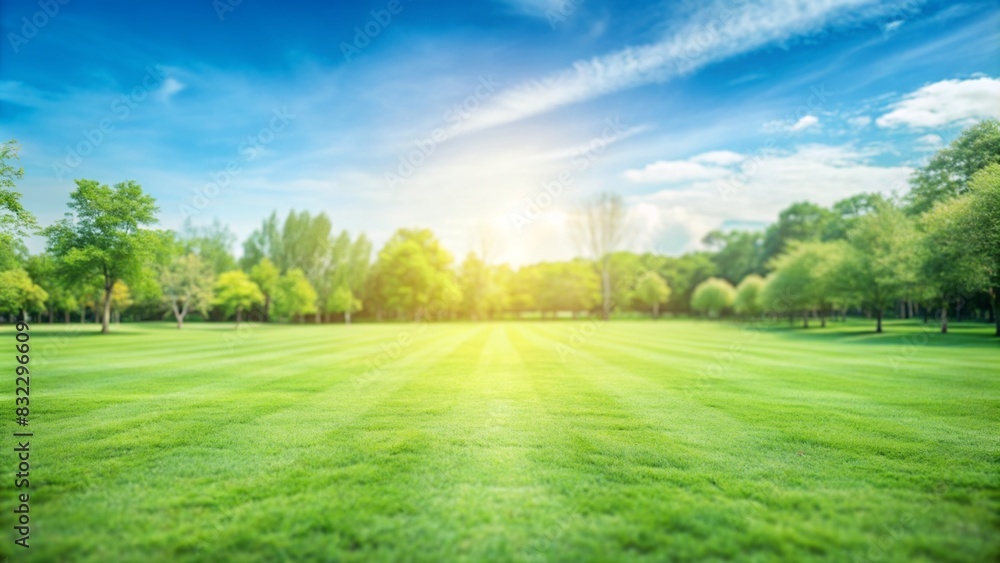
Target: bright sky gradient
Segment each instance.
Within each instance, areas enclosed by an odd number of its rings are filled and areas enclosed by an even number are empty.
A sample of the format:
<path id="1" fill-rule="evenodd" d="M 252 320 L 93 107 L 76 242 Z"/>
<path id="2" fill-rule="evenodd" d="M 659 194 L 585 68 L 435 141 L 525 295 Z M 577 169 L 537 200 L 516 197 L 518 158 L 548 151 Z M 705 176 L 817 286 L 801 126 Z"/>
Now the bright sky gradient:
<path id="1" fill-rule="evenodd" d="M 859 191 L 903 192 L 912 168 L 974 120 L 1000 116 L 1000 9 L 995 1 L 943 2 L 844 0 L 730 0 L 718 2 L 638 2 L 530 0 L 467 2 L 407 1 L 284 3 L 245 0 L 141 2 L 47 0 L 3 4 L 0 58 L 0 136 L 21 141 L 25 203 L 45 224 L 62 216 L 74 178 L 92 178 L 108 184 L 135 179 L 160 202 L 162 227 L 179 228 L 189 213 L 197 224 L 220 218 L 243 240 L 272 210 L 304 209 L 328 212 L 337 230 L 365 231 L 379 247 L 397 227 L 431 227 L 457 256 L 476 248 L 476 234 L 484 224 L 500 234 L 499 260 L 520 263 L 576 254 L 564 217 L 583 199 L 605 189 L 622 193 L 634 211 L 636 249 L 676 253 L 698 247 L 702 235 L 715 228 L 761 228 L 794 200 L 828 204 Z"/>

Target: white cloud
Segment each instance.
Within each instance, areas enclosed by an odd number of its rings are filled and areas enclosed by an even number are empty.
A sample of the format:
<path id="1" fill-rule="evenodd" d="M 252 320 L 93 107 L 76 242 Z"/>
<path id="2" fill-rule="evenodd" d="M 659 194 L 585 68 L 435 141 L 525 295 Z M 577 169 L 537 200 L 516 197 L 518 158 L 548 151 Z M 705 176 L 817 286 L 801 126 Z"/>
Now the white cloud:
<path id="1" fill-rule="evenodd" d="M 689 182 L 693 180 L 702 180 L 722 177 L 728 174 L 728 170 L 717 166 L 707 166 L 698 162 L 686 161 L 658 161 L 639 169 L 628 170 L 622 175 L 628 180 L 638 183 L 668 183 Z"/>
<path id="2" fill-rule="evenodd" d="M 764 124 L 763 128 L 765 132 L 773 133 L 784 132 L 799 132 L 818 125 L 820 120 L 815 116 L 810 114 L 802 117 L 793 123 L 782 121 L 772 121 Z"/>
<path id="3" fill-rule="evenodd" d="M 929 134 L 920 137 L 916 141 L 919 147 L 924 150 L 935 150 L 943 145 L 943 140 L 941 136 L 934 134 Z"/>
<path id="4" fill-rule="evenodd" d="M 161 87 L 157 90 L 157 94 L 162 101 L 167 101 L 175 94 L 185 88 L 185 85 L 173 77 L 167 77 L 164 81 Z"/>
<path id="5" fill-rule="evenodd" d="M 588 60 L 577 61 L 572 67 L 537 80 L 530 81 L 501 92 L 466 124 L 462 131 L 477 130 L 515 121 L 552 110 L 559 107 L 639 85 L 666 80 L 676 76 L 690 73 L 710 64 L 772 44 L 822 31 L 830 26 L 877 17 L 890 8 L 874 0 L 766 0 L 734 8 L 721 1 L 704 7 L 684 24 L 674 28 L 665 39 L 651 44 L 627 47 L 621 50 Z"/>
<path id="6" fill-rule="evenodd" d="M 905 23 L 905 20 L 895 20 L 882 25 L 883 34 L 889 34 L 895 31 Z"/>
<path id="7" fill-rule="evenodd" d="M 848 119 L 848 123 L 852 126 L 856 128 L 862 128 L 868 126 L 872 122 L 872 118 L 868 116 L 859 116 Z"/>
<path id="8" fill-rule="evenodd" d="M 779 211 L 795 201 L 808 200 L 826 206 L 859 192 L 876 192 L 887 194 L 904 189 L 913 168 L 902 166 L 875 166 L 870 160 L 880 152 L 870 148 L 859 149 L 852 145 L 829 145 L 811 144 L 798 147 L 794 150 L 760 158 L 748 158 L 738 164 L 716 167 L 707 177 L 686 182 L 635 199 L 636 204 L 655 205 L 659 212 L 655 215 L 647 209 L 645 215 L 658 217 L 660 222 L 647 228 L 651 231 L 642 236 L 647 240 L 663 240 L 670 237 L 686 240 L 686 246 L 677 250 L 698 249 L 702 236 L 727 222 L 772 223 Z"/>
<path id="9" fill-rule="evenodd" d="M 1000 80 L 987 77 L 965 80 L 946 80 L 926 85 L 911 93 L 904 95 L 902 99 L 890 106 L 891 110 L 877 119 L 877 125 L 884 128 L 901 127 L 926 128 L 968 124 L 989 117 L 1000 118 Z"/>
<path id="10" fill-rule="evenodd" d="M 724 150 L 712 151 L 693 156 L 690 160 L 701 163 L 723 165 L 728 165 L 737 163 L 743 161 L 746 157 L 743 155 L 735 152 Z"/>

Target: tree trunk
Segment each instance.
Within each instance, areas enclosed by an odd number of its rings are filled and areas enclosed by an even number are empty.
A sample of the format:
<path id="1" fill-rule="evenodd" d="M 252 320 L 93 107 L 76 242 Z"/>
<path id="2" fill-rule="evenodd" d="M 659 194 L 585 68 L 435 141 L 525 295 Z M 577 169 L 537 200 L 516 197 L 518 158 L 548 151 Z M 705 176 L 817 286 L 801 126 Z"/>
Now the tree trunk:
<path id="1" fill-rule="evenodd" d="M 653 307 L 653 318 L 655 319 L 659 317 L 659 304 L 658 302 L 654 302 Z"/>
<path id="2" fill-rule="evenodd" d="M 270 302 L 270 295 L 265 295 L 264 314 L 264 322 L 269 322 Z"/>
<path id="3" fill-rule="evenodd" d="M 85 323 L 86 307 L 83 307 L 81 310 L 81 316 L 80 323 L 83 324 Z"/>
<path id="4" fill-rule="evenodd" d="M 239 306 L 236 309 L 236 327 L 238 328 L 242 319 L 242 310 Z"/>
<path id="5" fill-rule="evenodd" d="M 944 334 L 948 332 L 948 305 L 947 300 L 944 300 L 942 304 L 941 313 L 941 333 Z"/>
<path id="6" fill-rule="evenodd" d="M 808 311 L 803 311 L 802 319 L 803 323 L 802 328 L 804 329 L 808 329 L 809 325 L 808 321 L 809 313 Z"/>
<path id="7" fill-rule="evenodd" d="M 826 313 L 825 311 L 821 309 L 819 313 L 820 316 L 821 328 L 826 328 Z"/>
<path id="8" fill-rule="evenodd" d="M 65 324 L 67 324 L 67 326 L 70 322 L 70 313 L 67 309 L 64 313 Z"/>
<path id="9" fill-rule="evenodd" d="M 956 317 L 955 322 L 962 322 L 962 312 L 964 304 L 963 300 L 960 299 L 956 301 Z"/>
<path id="10" fill-rule="evenodd" d="M 322 322 L 322 313 L 318 310 L 315 314 L 315 323 L 317 324 L 321 324 Z"/>
<path id="11" fill-rule="evenodd" d="M 54 322 L 54 313 L 52 309 L 48 309 L 48 318 L 49 324 L 53 324 Z"/>
<path id="12" fill-rule="evenodd" d="M 349 325 L 350 323 L 351 325 L 351 313 L 348 309 L 348 311 L 345 311 L 344 316 L 345 314 L 345 324 Z"/>
<path id="13" fill-rule="evenodd" d="M 877 326 L 876 333 L 883 333 L 882 323 L 883 313 L 881 308 L 878 308 L 876 311 Z"/>
<path id="14" fill-rule="evenodd" d="M 101 333 L 105 334 L 109 332 L 109 326 L 111 311 L 111 299 L 113 284 L 106 284 L 101 322 L 102 326 Z"/>

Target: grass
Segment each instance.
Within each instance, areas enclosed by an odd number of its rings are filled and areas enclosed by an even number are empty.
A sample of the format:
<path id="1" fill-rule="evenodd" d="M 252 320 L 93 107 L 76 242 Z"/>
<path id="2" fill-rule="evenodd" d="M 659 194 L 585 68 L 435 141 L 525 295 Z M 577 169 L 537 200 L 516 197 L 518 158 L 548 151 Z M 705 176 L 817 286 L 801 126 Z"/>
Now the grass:
<path id="1" fill-rule="evenodd" d="M 1000 552 L 1000 345 L 987 327 L 955 327 L 944 337 L 909 323 L 887 323 L 887 334 L 871 334 L 869 323 L 834 323 L 827 330 L 747 329 L 738 324 L 690 321 L 463 323 L 421 325 L 261 326 L 235 331 L 231 325 L 189 325 L 179 332 L 168 324 L 120 325 L 108 336 L 95 335 L 93 326 L 33 326 L 31 548 L 25 553 L 6 538 L 1 549 L 34 561 L 524 560 L 578 561 L 695 559 L 897 561 L 996 560 Z M 8 446 L 1 459 L 4 529 L 10 533 L 13 454 Z M 13 407 L 13 375 L 5 378 L 2 400 Z M 0 338 L 14 342 L 8 327 Z"/>

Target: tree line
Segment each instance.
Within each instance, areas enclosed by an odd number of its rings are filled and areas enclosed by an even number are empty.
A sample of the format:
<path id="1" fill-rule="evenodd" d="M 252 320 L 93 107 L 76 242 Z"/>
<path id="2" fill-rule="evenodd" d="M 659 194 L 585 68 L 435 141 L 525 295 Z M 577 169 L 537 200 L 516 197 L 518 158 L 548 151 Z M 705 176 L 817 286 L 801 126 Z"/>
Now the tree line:
<path id="1" fill-rule="evenodd" d="M 178 231 L 156 229 L 158 207 L 134 180 L 108 186 L 93 180 L 76 180 L 65 218 L 42 229 L 22 205 L 15 185 L 24 172 L 14 166 L 19 146 L 13 141 L 0 145 L 0 312 L 11 316 L 37 314 L 51 321 L 101 322 L 103 333 L 120 320 L 174 319 L 179 329 L 190 316 L 218 321 L 350 322 L 360 316 L 368 320 L 461 319 L 482 320 L 530 315 L 551 318 L 561 315 L 693 314 L 711 317 L 772 315 L 825 326 L 828 318 L 844 319 L 848 314 L 870 316 L 880 332 L 883 318 L 937 317 L 946 332 L 950 314 L 964 314 L 998 323 L 997 293 L 1000 288 L 1000 121 L 986 120 L 969 128 L 912 175 L 910 192 L 901 197 L 861 193 L 826 208 L 806 201 L 790 204 L 766 230 L 713 231 L 703 239 L 706 250 L 671 256 L 622 250 L 629 237 L 628 213 L 621 197 L 607 192 L 583 204 L 575 215 L 573 238 L 579 243 L 581 258 L 515 267 L 492 263 L 488 244 L 458 262 L 429 229 L 399 229 L 375 254 L 367 236 L 335 231 L 327 214 L 291 211 L 283 220 L 274 212 L 243 242 L 240 258 L 235 258 L 236 236 L 220 222 L 198 227 L 187 223 Z M 24 236 L 36 232 L 46 236 L 46 251 L 31 255 L 22 243 Z"/>

